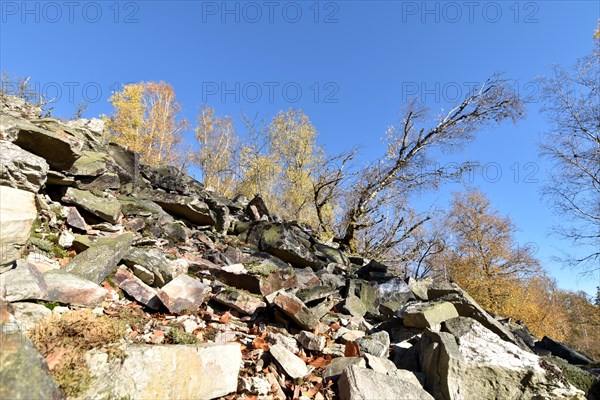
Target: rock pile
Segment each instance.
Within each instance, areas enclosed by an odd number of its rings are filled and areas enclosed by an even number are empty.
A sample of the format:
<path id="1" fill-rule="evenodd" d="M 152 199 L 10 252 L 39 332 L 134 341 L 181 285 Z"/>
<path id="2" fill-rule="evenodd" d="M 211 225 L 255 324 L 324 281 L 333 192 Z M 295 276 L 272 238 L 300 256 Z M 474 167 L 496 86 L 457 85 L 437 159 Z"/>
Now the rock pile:
<path id="1" fill-rule="evenodd" d="M 539 343 L 524 328 L 506 324 L 488 313 L 454 283 L 397 278 L 385 265 L 355 255 L 351 257 L 330 244 L 320 242 L 308 228 L 292 221 L 274 221 L 261 197 L 225 199 L 172 167 L 153 168 L 139 163 L 137 155 L 117 144 L 104 144 L 101 120 L 62 121 L 42 117 L 40 111 L 14 98 L 3 96 L 0 120 L 0 284 L 2 335 L 1 398 L 62 398 L 62 394 L 52 377 L 53 359 L 42 357 L 25 334 L 50 315 L 87 307 L 97 314 L 121 320 L 127 329 L 120 345 L 121 357 L 116 358 L 99 348 L 87 352 L 85 358 L 91 382 L 73 398 L 150 398 L 173 399 L 209 398 L 394 399 L 584 399 L 586 395 L 568 382 L 559 368 L 537 355 L 541 351 L 565 357 L 567 348 L 548 339 Z M 588 365 L 594 361 L 569 353 L 566 361 Z"/>

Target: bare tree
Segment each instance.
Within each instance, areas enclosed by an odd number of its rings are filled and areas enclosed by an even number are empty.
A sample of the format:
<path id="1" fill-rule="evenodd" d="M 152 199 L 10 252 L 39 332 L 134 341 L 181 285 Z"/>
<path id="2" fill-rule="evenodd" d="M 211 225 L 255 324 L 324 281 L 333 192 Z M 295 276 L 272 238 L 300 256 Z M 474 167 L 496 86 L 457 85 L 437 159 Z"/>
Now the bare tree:
<path id="1" fill-rule="evenodd" d="M 408 197 L 425 189 L 438 187 L 440 183 L 461 174 L 474 166 L 466 161 L 454 168 L 433 168 L 432 156 L 434 151 L 458 147 L 473 139 L 475 132 L 480 128 L 501 123 L 508 119 L 515 120 L 521 117 L 523 112 L 523 102 L 510 88 L 508 82 L 494 74 L 478 90 L 468 94 L 463 101 L 444 114 L 438 116 L 433 126 L 426 126 L 428 111 L 415 101 L 409 102 L 400 125 L 388 128 L 388 150 L 386 156 L 363 169 L 353 186 L 346 194 L 346 204 L 343 222 L 334 241 L 352 252 L 385 253 L 405 240 L 429 218 L 425 215 L 417 215 L 408 205 Z"/>
<path id="2" fill-rule="evenodd" d="M 549 182 L 544 188 L 543 194 L 551 199 L 557 213 L 570 217 L 572 225 L 556 227 L 557 232 L 562 236 L 571 240 L 577 245 L 590 250 L 579 256 L 568 256 L 565 260 L 569 265 L 579 267 L 585 272 L 600 271 L 600 35 L 597 33 L 594 48 L 591 54 L 578 60 L 571 70 L 566 70 L 558 66 L 553 67 L 553 75 L 540 79 L 543 85 L 542 94 L 545 101 L 544 111 L 551 126 L 541 145 L 542 154 L 552 162 L 553 168 L 548 172 Z"/>

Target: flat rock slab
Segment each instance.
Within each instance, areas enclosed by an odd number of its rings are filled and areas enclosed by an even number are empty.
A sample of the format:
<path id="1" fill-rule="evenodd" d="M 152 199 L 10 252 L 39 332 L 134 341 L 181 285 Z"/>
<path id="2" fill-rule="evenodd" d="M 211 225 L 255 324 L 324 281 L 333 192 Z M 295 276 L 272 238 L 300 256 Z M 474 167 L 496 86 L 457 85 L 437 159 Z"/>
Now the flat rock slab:
<path id="1" fill-rule="evenodd" d="M 303 331 L 298 334 L 297 339 L 298 341 L 305 349 L 315 351 L 321 351 L 325 348 L 326 344 L 326 339 L 324 336 L 320 336 L 308 331 Z"/>
<path id="2" fill-rule="evenodd" d="M 149 195 L 149 199 L 150 199 L 160 206 L 163 210 L 172 215 L 187 219 L 194 224 L 201 225 L 214 225 L 217 223 L 215 213 L 210 209 L 208 205 L 199 199 L 188 196 L 184 196 L 173 194 L 156 192 Z"/>
<path id="3" fill-rule="evenodd" d="M 265 309 L 267 305 L 261 298 L 256 295 L 253 295 L 245 291 L 233 288 L 227 288 L 213 297 L 213 300 L 232 308 L 244 314 L 252 315 L 259 310 Z"/>
<path id="4" fill-rule="evenodd" d="M 312 331 L 319 321 L 309 308 L 299 299 L 294 295 L 289 293 L 281 292 L 275 295 L 273 299 L 273 303 L 301 327 L 304 329 Z"/>
<path id="5" fill-rule="evenodd" d="M 297 356 L 282 345 L 276 344 L 271 346 L 269 351 L 272 356 L 283 369 L 287 375 L 294 379 L 298 379 L 302 378 L 308 374 L 309 370 L 305 363 Z"/>
<path id="6" fill-rule="evenodd" d="M 0 274 L 0 299 L 11 302 L 26 300 L 42 300 L 46 298 L 48 294 L 48 287 L 43 275 L 36 267 L 26 262 L 18 262 L 18 266 L 4 273 Z"/>
<path id="7" fill-rule="evenodd" d="M 48 288 L 48 293 L 47 300 L 61 303 L 88 306 L 94 306 L 100 304 L 106 298 L 108 291 L 94 282 L 81 277 L 77 275 L 65 272 L 61 270 L 51 270 L 44 275 Z"/>
<path id="8" fill-rule="evenodd" d="M 37 217 L 37 209 L 35 203 L 35 195 L 30 192 L 5 186 L 0 186 L 0 265 L 8 264 L 19 258 L 29 238 L 33 224 Z"/>
<path id="9" fill-rule="evenodd" d="M 95 195 L 90 192 L 69 187 L 62 198 L 63 202 L 76 205 L 96 216 L 99 218 L 112 224 L 116 224 L 122 216 L 121 211 L 121 205 L 117 199 L 101 197 Z"/>
<path id="10" fill-rule="evenodd" d="M 124 267 L 120 267 L 117 271 L 114 277 L 114 282 L 124 291 L 140 303 L 152 309 L 157 310 L 160 308 L 161 302 L 157 295 L 157 291 L 149 286 Z"/>
<path id="11" fill-rule="evenodd" d="M 114 238 L 102 238 L 86 250 L 76 256 L 70 263 L 66 265 L 65 270 L 69 272 L 99 284 L 110 274 L 114 271 L 117 265 L 123 257 L 130 249 L 133 238 L 133 234 L 127 233 Z"/>
<path id="12" fill-rule="evenodd" d="M 369 399 L 388 400 L 433 400 L 434 398 L 420 386 L 415 385 L 414 382 L 407 381 L 393 375 L 389 375 L 356 366 L 349 366 L 342 374 L 338 382 L 339 394 L 341 400 L 365 400 Z"/>
<path id="13" fill-rule="evenodd" d="M 90 390 L 80 398 L 149 399 L 212 399 L 224 396 L 237 390 L 239 372 L 241 365 L 241 355 L 240 345 L 236 343 L 224 344 L 176 345 L 133 345 L 126 347 L 124 361 L 108 361 L 107 353 L 90 352 L 86 357 L 93 379 Z"/>
<path id="14" fill-rule="evenodd" d="M 360 357 L 338 357 L 333 359 L 331 363 L 323 370 L 323 377 L 325 381 L 332 380 L 337 380 L 346 368 L 353 365 L 361 367 L 366 367 L 366 363 L 364 358 Z"/>
<path id="15" fill-rule="evenodd" d="M 81 151 L 83 147 L 83 142 L 75 137 L 63 132 L 53 132 L 48 130 L 42 129 L 27 121 L 23 120 L 18 123 L 18 135 L 14 143 L 18 146 L 28 151 L 45 159 L 51 168 L 58 171 L 67 170 L 71 167 L 77 158 L 81 155 Z"/>
<path id="16" fill-rule="evenodd" d="M 453 304 L 449 302 L 438 302 L 436 303 L 413 303 L 407 306 L 401 313 L 405 326 L 409 327 L 424 328 L 430 328 L 439 329 L 439 324 L 442 322 L 459 316 L 458 312 Z"/>
<path id="17" fill-rule="evenodd" d="M 38 351 L 28 337 L 22 332 L 7 333 L 0 329 L 0 341 L 1 345 L 0 358 L 0 399 L 59 399 L 63 398 L 49 371 L 48 366 L 44 358 Z"/>
<path id="18" fill-rule="evenodd" d="M 164 305 L 173 313 L 178 313 L 185 310 L 192 311 L 198 310 L 206 298 L 211 293 L 211 288 L 200 281 L 185 274 L 178 276 L 159 290 L 157 295 Z"/>

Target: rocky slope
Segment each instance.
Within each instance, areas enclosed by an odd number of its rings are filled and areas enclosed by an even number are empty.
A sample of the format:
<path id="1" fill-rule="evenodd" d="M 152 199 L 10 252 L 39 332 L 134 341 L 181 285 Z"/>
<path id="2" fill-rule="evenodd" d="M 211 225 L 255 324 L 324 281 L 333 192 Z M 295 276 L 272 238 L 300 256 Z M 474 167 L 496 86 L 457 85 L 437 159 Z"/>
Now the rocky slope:
<path id="1" fill-rule="evenodd" d="M 0 120 L 0 282 L 2 341 L 0 397 L 4 398 L 159 399 L 261 398 L 352 399 L 585 399 L 585 393 L 572 385 L 558 367 L 539 356 L 553 354 L 572 364 L 592 366 L 594 361 L 547 338 L 539 342 L 522 326 L 493 317 L 453 283 L 398 278 L 379 262 L 348 254 L 316 239 L 308 228 L 293 222 L 275 222 L 260 197 L 224 199 L 174 168 L 153 168 L 139 164 L 137 156 L 119 145 L 102 143 L 102 121 L 93 119 L 64 122 L 40 116 L 42 111 L 16 98 L 3 96 Z M 81 368 L 77 362 L 66 363 L 69 345 L 81 352 L 84 371 L 69 381 L 69 369 Z M 104 337 L 116 338 L 113 348 Z M 67 343 L 65 337 L 83 338 Z M 588 381 L 596 378 L 582 371 Z"/>

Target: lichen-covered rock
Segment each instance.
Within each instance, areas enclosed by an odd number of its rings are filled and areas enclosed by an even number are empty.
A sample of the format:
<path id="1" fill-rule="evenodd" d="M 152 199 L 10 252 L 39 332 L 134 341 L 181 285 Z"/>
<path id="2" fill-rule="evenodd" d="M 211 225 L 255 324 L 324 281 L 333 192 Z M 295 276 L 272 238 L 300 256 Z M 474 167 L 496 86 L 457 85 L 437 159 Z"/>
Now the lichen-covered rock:
<path id="1" fill-rule="evenodd" d="M 82 277 L 98 284 L 102 282 L 107 276 L 113 272 L 120 261 L 129 250 L 133 239 L 133 234 L 127 233 L 114 238 L 101 238 L 89 248 L 76 256 L 70 263 L 65 266 L 66 271 Z"/>
<path id="2" fill-rule="evenodd" d="M 400 312 L 402 318 L 405 326 L 409 327 L 424 328 L 429 328 L 435 330 L 439 330 L 441 322 L 460 316 L 453 304 L 449 302 L 433 302 L 431 303 L 411 303 Z"/>
<path id="3" fill-rule="evenodd" d="M 90 192 L 69 187 L 62 199 L 65 203 L 76 205 L 98 217 L 103 220 L 113 224 L 117 223 L 122 216 L 120 203 L 112 197 L 99 197 Z"/>
<path id="4" fill-rule="evenodd" d="M 232 308 L 244 314 L 252 315 L 259 310 L 262 310 L 266 308 L 266 303 L 259 297 L 239 289 L 231 288 L 227 288 L 213 297 L 213 300 Z"/>
<path id="5" fill-rule="evenodd" d="M 23 332 L 16 330 L 9 332 L 5 331 L 6 326 L 0 326 L 0 341 L 1 345 L 0 358 L 0 399 L 63 399 L 62 395 L 51 375 L 45 360 L 30 340 Z"/>

